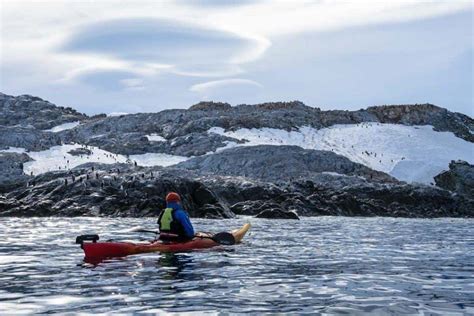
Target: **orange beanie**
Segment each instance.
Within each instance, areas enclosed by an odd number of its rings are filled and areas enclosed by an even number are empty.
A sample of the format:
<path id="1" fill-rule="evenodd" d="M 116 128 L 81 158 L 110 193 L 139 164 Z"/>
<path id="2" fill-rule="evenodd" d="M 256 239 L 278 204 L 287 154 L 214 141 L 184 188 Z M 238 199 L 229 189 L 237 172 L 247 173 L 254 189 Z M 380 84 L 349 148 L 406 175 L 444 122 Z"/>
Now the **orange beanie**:
<path id="1" fill-rule="evenodd" d="M 166 202 L 180 202 L 181 200 L 181 199 L 179 195 L 180 194 L 178 194 L 174 192 L 169 192 L 166 197 Z"/>

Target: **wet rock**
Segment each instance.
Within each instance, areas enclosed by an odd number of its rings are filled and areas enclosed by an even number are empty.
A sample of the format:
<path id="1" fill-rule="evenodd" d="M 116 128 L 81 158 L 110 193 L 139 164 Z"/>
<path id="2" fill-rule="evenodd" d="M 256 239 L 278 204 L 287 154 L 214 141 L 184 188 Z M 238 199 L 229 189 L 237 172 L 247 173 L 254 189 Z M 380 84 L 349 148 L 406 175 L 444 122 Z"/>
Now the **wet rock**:
<path id="1" fill-rule="evenodd" d="M 226 218 L 233 217 L 233 214 L 229 212 L 229 209 L 224 207 L 222 204 L 206 204 L 202 206 L 200 206 L 196 211 L 195 209 L 194 215 L 195 217 L 208 218 L 218 219 L 221 218 Z"/>
<path id="2" fill-rule="evenodd" d="M 282 205 L 274 201 L 262 200 L 258 200 L 254 201 L 246 201 L 237 203 L 231 206 L 231 210 L 236 214 L 245 215 L 251 215 L 260 218 L 268 218 L 291 219 L 299 219 L 296 210 L 288 211 L 284 209 Z"/>
<path id="3" fill-rule="evenodd" d="M 266 209 L 262 211 L 255 216 L 257 218 L 281 219 L 294 219 L 299 220 L 299 218 L 295 210 L 287 211 L 286 211 L 276 208 L 278 209 Z"/>

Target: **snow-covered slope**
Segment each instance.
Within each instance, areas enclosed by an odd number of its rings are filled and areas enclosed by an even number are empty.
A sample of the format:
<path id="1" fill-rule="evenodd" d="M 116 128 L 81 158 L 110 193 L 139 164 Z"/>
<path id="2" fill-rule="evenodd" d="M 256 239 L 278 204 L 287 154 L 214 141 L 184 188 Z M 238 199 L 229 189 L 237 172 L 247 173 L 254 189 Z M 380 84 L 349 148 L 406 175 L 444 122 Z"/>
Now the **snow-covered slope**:
<path id="1" fill-rule="evenodd" d="M 26 152 L 24 148 L 10 148 L 1 152 L 7 152 L 26 153 L 35 161 L 26 162 L 23 167 L 23 171 L 27 174 L 37 175 L 46 172 L 60 170 L 67 170 L 88 162 L 95 162 L 108 164 L 119 163 L 136 163 L 142 166 L 166 166 L 173 165 L 188 159 L 188 157 L 175 156 L 166 154 L 150 153 L 139 155 L 131 155 L 127 158 L 126 156 L 112 153 L 93 146 L 86 146 L 92 153 L 89 155 L 72 155 L 68 153 L 72 150 L 84 148 L 84 146 L 77 144 L 66 144 L 68 145 L 54 146 L 47 150 L 35 152 L 33 151 Z"/>
<path id="2" fill-rule="evenodd" d="M 225 147 L 240 146 L 249 146 L 266 144 L 275 145 L 295 145 L 307 149 L 328 150 L 345 156 L 355 162 L 361 163 L 373 169 L 388 173 L 401 180 L 409 182 L 419 182 L 428 184 L 433 182 L 433 177 L 442 171 L 448 169 L 449 161 L 461 159 L 474 164 L 474 144 L 457 137 L 452 132 L 435 132 L 431 126 L 407 126 L 395 124 L 364 123 L 361 124 L 335 125 L 331 127 L 318 130 L 307 126 L 301 127 L 297 130 L 288 132 L 284 130 L 267 128 L 257 129 L 239 129 L 235 131 L 225 131 L 221 128 L 215 127 L 210 129 L 208 133 L 216 133 L 234 138 L 248 140 L 243 144 L 229 144 Z"/>

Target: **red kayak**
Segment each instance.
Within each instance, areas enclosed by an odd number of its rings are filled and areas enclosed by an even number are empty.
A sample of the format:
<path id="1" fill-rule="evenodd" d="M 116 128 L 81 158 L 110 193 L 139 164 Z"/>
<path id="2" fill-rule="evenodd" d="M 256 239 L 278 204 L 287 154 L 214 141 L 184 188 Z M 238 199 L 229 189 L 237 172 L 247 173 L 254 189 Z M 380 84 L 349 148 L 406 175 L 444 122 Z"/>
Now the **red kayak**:
<path id="1" fill-rule="evenodd" d="M 209 238 L 211 235 L 204 233 L 198 233 L 196 237 L 192 240 L 187 242 L 178 242 L 166 243 L 159 241 L 151 243 L 112 242 L 97 242 L 99 237 L 96 235 L 90 235 L 91 238 L 82 240 L 80 243 L 85 254 L 85 258 L 101 258 L 122 257 L 136 254 L 154 252 L 184 252 L 199 249 L 211 248 L 220 244 Z M 235 239 L 235 243 L 240 243 L 247 232 L 250 228 L 250 224 L 248 223 L 242 227 L 231 232 Z M 88 241 L 90 242 L 84 242 L 84 240 Z"/>

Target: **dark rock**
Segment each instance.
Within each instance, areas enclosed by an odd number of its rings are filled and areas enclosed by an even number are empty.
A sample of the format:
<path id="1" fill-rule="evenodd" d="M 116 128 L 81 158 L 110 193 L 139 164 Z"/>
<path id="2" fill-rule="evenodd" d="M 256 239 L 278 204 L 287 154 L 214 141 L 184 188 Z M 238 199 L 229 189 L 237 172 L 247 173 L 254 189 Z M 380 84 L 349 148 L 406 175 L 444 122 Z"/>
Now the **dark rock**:
<path id="1" fill-rule="evenodd" d="M 13 189 L 18 187 L 25 186 L 30 178 L 30 177 L 23 173 L 24 162 L 25 163 L 32 160 L 27 154 L 21 153 L 4 153 L 0 152 L 0 192 L 7 192 Z"/>
<path id="2" fill-rule="evenodd" d="M 441 173 L 437 175 L 434 179 L 438 187 L 464 195 L 471 199 L 474 199 L 474 166 L 464 161 L 452 161 L 449 165 L 449 170 Z"/>
<path id="3" fill-rule="evenodd" d="M 181 195 L 183 206 L 189 213 L 193 217 L 199 216 L 212 218 L 233 217 L 234 215 L 226 204 L 203 184 L 183 170 L 178 175 L 163 168 L 135 168 L 126 164 L 109 165 L 89 163 L 68 171 L 58 171 L 42 174 L 31 179 L 35 182 L 35 186 L 16 188 L 3 196 L 4 204 L 0 206 L 0 216 L 130 216 L 134 217 L 151 216 L 158 216 L 159 212 L 166 207 L 164 198 L 169 191 L 176 191 Z M 92 166 L 99 177 L 92 176 L 85 180 L 87 174 L 91 173 Z M 148 176 L 152 170 L 154 176 L 140 177 L 144 173 Z M 121 169 L 120 175 L 115 171 Z M 72 181 L 73 175 L 77 181 Z"/>
<path id="4" fill-rule="evenodd" d="M 231 105 L 227 103 L 217 102 L 210 102 L 202 101 L 190 107 L 189 110 L 196 111 L 196 110 L 215 111 L 223 111 L 231 109 Z"/>
<path id="5" fill-rule="evenodd" d="M 200 206 L 196 211 L 195 209 L 194 215 L 197 217 L 208 218 L 212 218 L 216 219 L 221 218 L 228 218 L 229 216 L 229 210 L 223 207 L 222 205 L 218 204 L 206 204 L 202 206 Z"/>
<path id="6" fill-rule="evenodd" d="M 86 148 L 76 148 L 78 149 L 74 149 L 68 152 L 68 154 L 70 154 L 74 156 L 79 156 L 83 155 L 87 156 L 92 154 L 92 151 Z"/>
<path id="7" fill-rule="evenodd" d="M 255 216 L 257 218 L 281 219 L 295 219 L 299 220 L 299 218 L 296 212 L 297 211 L 285 211 L 281 209 L 277 208 L 278 209 L 265 209 Z"/>

